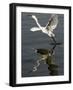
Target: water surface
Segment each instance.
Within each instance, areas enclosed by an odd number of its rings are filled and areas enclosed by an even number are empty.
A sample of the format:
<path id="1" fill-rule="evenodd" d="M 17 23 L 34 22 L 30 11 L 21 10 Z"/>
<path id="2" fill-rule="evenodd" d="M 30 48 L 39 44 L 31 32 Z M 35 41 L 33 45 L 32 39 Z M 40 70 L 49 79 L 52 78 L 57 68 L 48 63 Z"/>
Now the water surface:
<path id="1" fill-rule="evenodd" d="M 57 70 L 51 70 L 52 66 L 49 68 L 48 69 L 48 65 L 43 63 L 42 61 L 40 65 L 41 66 L 39 66 L 37 71 L 36 72 L 32 72 L 33 67 L 36 62 L 38 58 L 38 56 L 34 51 L 32 48 L 40 49 L 40 48 L 44 49 L 51 50 L 51 47 L 52 49 L 54 45 L 50 45 L 50 43 L 54 42 L 48 37 L 49 36 L 45 34 L 40 31 L 36 32 L 32 32 L 29 30 L 33 27 L 37 27 L 36 23 L 35 22 L 31 17 L 32 16 L 27 16 L 30 15 L 28 14 L 33 15 L 31 14 L 36 15 L 37 19 L 38 17 L 39 22 L 41 25 L 42 26 L 46 26 L 51 15 L 50 14 L 38 13 L 26 13 L 22 12 L 21 23 L 22 21 L 21 26 L 22 41 L 21 39 L 22 42 L 21 45 L 22 43 L 22 48 L 21 53 L 22 51 L 22 56 L 21 65 L 22 63 L 21 72 L 22 70 L 21 76 L 24 77 L 40 76 L 47 76 L 56 75 L 54 76 L 60 75 L 64 75 L 64 44 L 63 42 L 64 42 L 64 15 L 62 14 L 58 14 L 58 16 L 59 22 L 57 27 L 54 31 L 54 32 L 56 36 L 56 41 L 59 42 L 63 43 L 63 44 L 63 45 L 56 45 L 54 52 L 54 55 L 52 56 L 54 61 L 56 65 L 57 65 L 59 66 L 55 69 Z"/>

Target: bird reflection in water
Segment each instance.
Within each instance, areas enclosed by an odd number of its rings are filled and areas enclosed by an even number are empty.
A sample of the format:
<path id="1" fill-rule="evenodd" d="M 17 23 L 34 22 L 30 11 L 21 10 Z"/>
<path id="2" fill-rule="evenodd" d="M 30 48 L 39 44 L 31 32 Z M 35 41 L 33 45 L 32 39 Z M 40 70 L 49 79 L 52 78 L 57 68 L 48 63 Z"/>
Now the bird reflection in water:
<path id="1" fill-rule="evenodd" d="M 57 44 L 53 45 L 54 46 L 50 49 L 34 49 L 37 54 L 39 58 L 36 62 L 37 63 L 33 66 L 33 70 L 31 71 L 36 72 L 39 66 L 40 66 L 40 62 L 43 61 L 45 62 L 43 63 L 48 65 L 49 74 L 52 75 L 58 75 L 58 65 L 55 63 L 54 58 L 56 45 Z"/>

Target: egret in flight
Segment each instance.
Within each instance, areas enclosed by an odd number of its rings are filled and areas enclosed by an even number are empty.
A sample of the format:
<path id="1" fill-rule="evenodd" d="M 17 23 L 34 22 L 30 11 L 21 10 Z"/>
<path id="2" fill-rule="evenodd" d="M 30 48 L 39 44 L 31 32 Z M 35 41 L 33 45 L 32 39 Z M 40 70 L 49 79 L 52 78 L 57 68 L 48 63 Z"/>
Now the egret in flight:
<path id="1" fill-rule="evenodd" d="M 37 31 L 41 31 L 39 30 L 43 31 L 41 32 L 46 34 L 50 37 L 50 39 L 51 37 L 56 44 L 55 35 L 53 32 L 53 30 L 57 27 L 58 21 L 58 15 L 57 14 L 53 14 L 53 16 L 52 14 L 49 20 L 49 21 L 45 27 L 41 26 L 38 21 L 37 17 L 34 15 L 32 15 L 32 17 L 35 21 L 38 27 L 34 27 L 29 30 L 34 32 Z"/>

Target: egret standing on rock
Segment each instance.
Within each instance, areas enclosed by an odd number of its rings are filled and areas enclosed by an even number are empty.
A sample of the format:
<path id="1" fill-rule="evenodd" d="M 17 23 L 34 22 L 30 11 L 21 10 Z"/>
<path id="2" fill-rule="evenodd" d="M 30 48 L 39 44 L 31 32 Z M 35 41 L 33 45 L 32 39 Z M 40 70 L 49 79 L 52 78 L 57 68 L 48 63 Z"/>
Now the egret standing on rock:
<path id="1" fill-rule="evenodd" d="M 29 30 L 35 32 L 36 31 L 40 31 L 40 29 L 43 33 L 47 34 L 50 38 L 52 38 L 56 45 L 55 34 L 54 35 L 53 30 L 57 27 L 58 21 L 58 15 L 54 14 L 50 16 L 52 17 L 50 18 L 48 24 L 44 27 L 41 26 L 38 21 L 37 17 L 34 15 L 32 15 L 32 17 L 35 21 L 38 27 L 34 27 Z"/>

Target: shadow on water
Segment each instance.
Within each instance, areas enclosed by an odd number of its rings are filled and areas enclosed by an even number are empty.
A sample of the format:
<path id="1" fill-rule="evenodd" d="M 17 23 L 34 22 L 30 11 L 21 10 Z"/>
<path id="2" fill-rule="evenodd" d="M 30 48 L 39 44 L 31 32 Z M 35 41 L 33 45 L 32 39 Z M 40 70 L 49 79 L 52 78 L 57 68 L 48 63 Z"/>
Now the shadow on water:
<path id="1" fill-rule="evenodd" d="M 48 75 L 54 76 L 59 75 L 59 66 L 55 61 L 55 56 L 56 50 L 54 49 L 58 46 L 62 46 L 63 44 L 64 43 L 59 43 L 53 44 L 55 43 L 51 43 L 49 44 L 53 47 L 52 48 L 44 49 L 42 48 L 34 49 L 34 51 L 38 56 L 39 59 L 37 60 L 33 66 L 32 70 L 30 70 L 27 74 L 31 73 L 30 74 L 34 73 L 40 69 L 38 68 L 43 60 L 44 64 L 46 64 L 49 74 Z"/>
<path id="2" fill-rule="evenodd" d="M 38 59 L 35 66 L 34 64 L 33 71 L 33 72 L 37 71 L 38 67 L 40 66 L 40 62 L 42 61 L 46 62 L 43 64 L 47 64 L 48 66 L 49 75 L 58 75 L 59 66 L 56 64 L 54 59 L 56 58 L 54 58 L 55 54 L 55 49 L 57 45 L 62 45 L 62 43 L 55 43 L 57 44 L 51 43 L 52 47 L 51 49 L 36 49 L 36 53 L 37 53 L 39 57 L 39 61 Z"/>
<path id="3" fill-rule="evenodd" d="M 55 52 L 54 53 L 56 46 L 55 44 L 52 48 L 52 49 L 49 50 L 48 56 L 46 60 L 46 64 L 48 65 L 49 74 L 52 75 L 58 75 L 58 69 L 60 67 L 56 64 L 54 60 L 54 56 Z"/>

